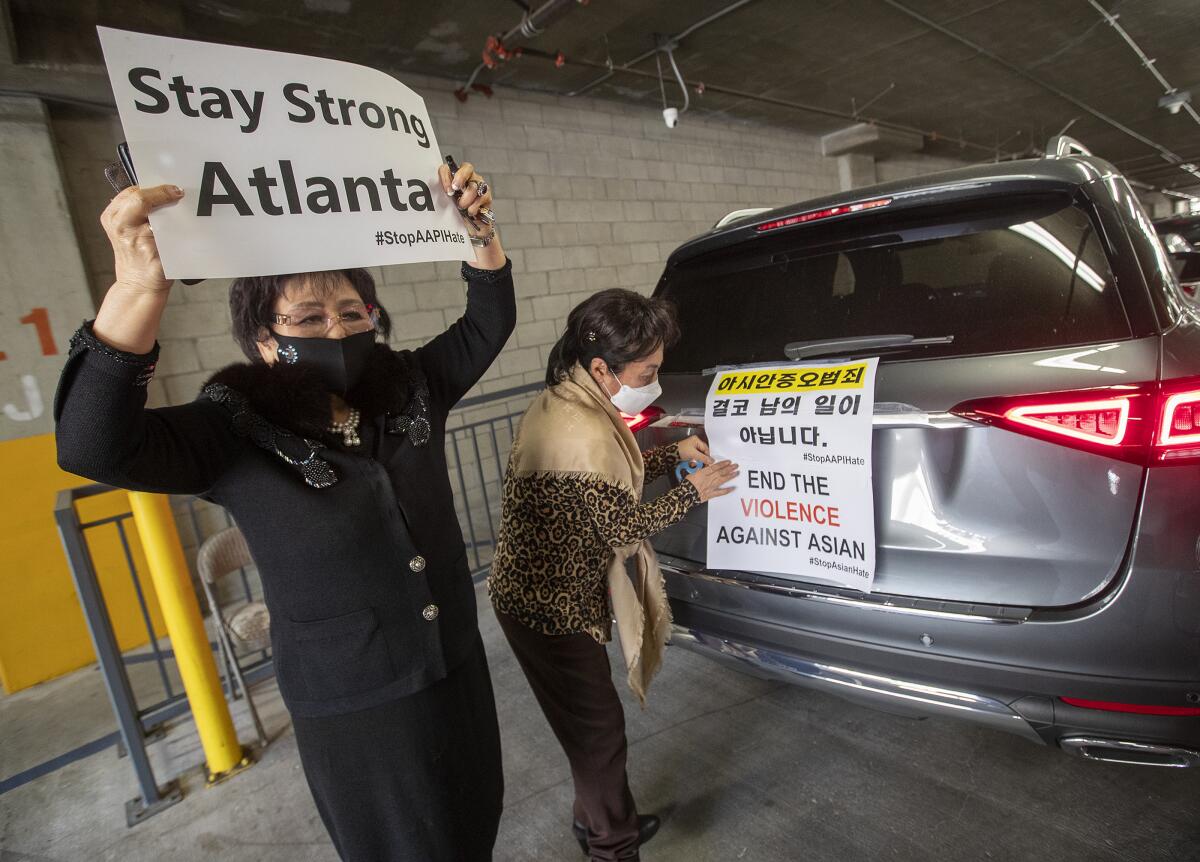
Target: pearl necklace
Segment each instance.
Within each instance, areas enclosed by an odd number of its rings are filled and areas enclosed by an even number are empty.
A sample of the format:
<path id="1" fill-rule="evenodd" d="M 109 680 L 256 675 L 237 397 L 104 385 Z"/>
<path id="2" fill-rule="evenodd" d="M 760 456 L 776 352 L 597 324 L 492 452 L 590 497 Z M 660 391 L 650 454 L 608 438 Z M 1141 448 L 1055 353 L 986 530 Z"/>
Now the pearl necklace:
<path id="1" fill-rule="evenodd" d="M 343 422 L 333 422 L 328 429 L 334 433 L 339 433 L 343 435 L 343 444 L 348 447 L 355 447 L 361 445 L 361 440 L 358 434 L 358 430 L 360 423 L 360 415 L 357 409 L 351 408 L 347 419 Z"/>

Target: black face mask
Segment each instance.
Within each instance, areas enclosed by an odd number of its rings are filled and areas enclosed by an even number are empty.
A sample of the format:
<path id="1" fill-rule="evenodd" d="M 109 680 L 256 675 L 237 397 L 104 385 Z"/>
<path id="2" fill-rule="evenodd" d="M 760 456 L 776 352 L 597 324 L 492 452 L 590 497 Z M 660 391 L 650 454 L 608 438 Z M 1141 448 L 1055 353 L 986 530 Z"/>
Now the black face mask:
<path id="1" fill-rule="evenodd" d="M 278 361 L 288 365 L 303 363 L 314 368 L 331 392 L 343 395 L 359 382 L 373 349 L 376 335 L 374 329 L 337 339 L 321 337 L 295 337 L 274 333 L 274 337 L 278 345 Z"/>

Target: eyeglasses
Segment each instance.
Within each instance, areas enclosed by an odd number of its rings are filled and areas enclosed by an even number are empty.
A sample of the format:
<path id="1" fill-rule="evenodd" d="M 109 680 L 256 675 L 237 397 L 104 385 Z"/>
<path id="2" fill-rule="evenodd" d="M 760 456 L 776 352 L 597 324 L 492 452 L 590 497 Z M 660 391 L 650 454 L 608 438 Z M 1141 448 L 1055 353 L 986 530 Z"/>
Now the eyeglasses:
<path id="1" fill-rule="evenodd" d="M 295 330 L 301 337 L 324 337 L 336 324 L 341 323 L 348 334 L 355 334 L 375 329 L 379 319 L 379 309 L 375 305 L 356 303 L 344 307 L 340 313 L 331 316 L 317 310 L 303 311 L 294 315 L 271 314 L 273 323 Z"/>

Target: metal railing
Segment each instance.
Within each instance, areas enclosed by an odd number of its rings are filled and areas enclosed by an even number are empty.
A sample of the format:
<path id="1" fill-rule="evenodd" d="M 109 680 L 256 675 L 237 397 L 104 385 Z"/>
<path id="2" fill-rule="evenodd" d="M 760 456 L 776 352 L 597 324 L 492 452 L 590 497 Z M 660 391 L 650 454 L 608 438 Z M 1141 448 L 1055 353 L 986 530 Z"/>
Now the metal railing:
<path id="1" fill-rule="evenodd" d="M 56 522 L 117 722 L 122 756 L 129 756 L 141 794 L 126 803 L 126 820 L 131 826 L 182 799 L 178 782 L 157 783 L 147 752 L 146 743 L 163 737 L 166 723 L 190 711 L 179 680 L 173 652 L 161 645 L 129 535 L 132 512 L 82 521 L 77 506 L 78 501 L 120 490 L 109 486 L 97 484 L 61 491 L 55 505 Z M 495 548 L 504 470 L 519 418 L 542 384 L 538 383 L 462 400 L 451 415 L 446 438 L 446 455 L 455 491 L 455 508 L 464 533 L 473 580 L 480 581 L 487 571 Z M 96 531 L 112 528 L 117 533 L 126 573 L 132 583 L 147 647 L 123 652 L 120 648 L 87 539 Z M 192 560 L 205 538 L 234 523 L 226 509 L 191 497 L 176 497 L 173 506 L 188 555 Z M 154 662 L 162 692 L 148 704 L 142 702 L 129 677 L 129 667 Z M 256 569 L 241 569 L 236 597 L 220 596 L 220 600 L 254 600 L 262 597 Z M 249 685 L 274 674 L 270 650 L 256 654 L 254 661 L 241 669 Z M 218 658 L 226 694 L 237 697 L 232 670 L 222 653 Z M 203 606 L 203 591 L 196 589 Z"/>
<path id="2" fill-rule="evenodd" d="M 545 385 L 539 382 L 461 401 L 450 417 L 459 419 L 460 424 L 447 429 L 447 461 L 455 487 L 455 504 L 467 549 L 473 579 L 477 582 L 486 575 L 494 553 L 500 516 L 503 480 L 508 456 L 519 420 L 532 398 Z M 476 412 L 493 415 L 472 418 Z"/>

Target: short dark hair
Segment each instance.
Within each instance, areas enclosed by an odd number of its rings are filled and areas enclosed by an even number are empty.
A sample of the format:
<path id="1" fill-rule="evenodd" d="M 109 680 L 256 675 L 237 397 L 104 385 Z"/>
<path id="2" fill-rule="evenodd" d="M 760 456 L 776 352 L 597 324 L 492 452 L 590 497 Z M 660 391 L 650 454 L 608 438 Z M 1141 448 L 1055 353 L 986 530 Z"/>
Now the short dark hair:
<path id="1" fill-rule="evenodd" d="M 238 278 L 231 284 L 229 297 L 233 337 L 246 356 L 252 361 L 263 361 L 256 347 L 261 329 L 269 326 L 277 298 L 281 297 L 289 285 L 299 280 L 312 285 L 318 297 L 335 290 L 344 278 L 355 289 L 364 303 L 377 307 L 379 316 L 377 330 L 387 339 L 392 331 L 390 317 L 378 300 L 374 279 L 365 268 L 349 269 Z"/>
<path id="2" fill-rule="evenodd" d="M 669 300 L 648 297 L 630 290 L 614 288 L 596 293 L 575 307 L 569 314 L 565 331 L 551 350 L 546 377 L 546 386 L 554 386 L 568 377 L 575 362 L 588 367 L 594 357 L 601 357 L 613 372 L 619 373 L 625 364 L 645 357 L 661 346 L 666 349 L 678 342 L 680 336 L 674 305 Z"/>

